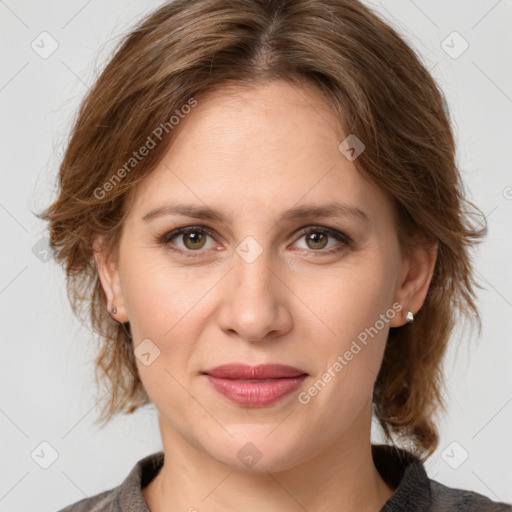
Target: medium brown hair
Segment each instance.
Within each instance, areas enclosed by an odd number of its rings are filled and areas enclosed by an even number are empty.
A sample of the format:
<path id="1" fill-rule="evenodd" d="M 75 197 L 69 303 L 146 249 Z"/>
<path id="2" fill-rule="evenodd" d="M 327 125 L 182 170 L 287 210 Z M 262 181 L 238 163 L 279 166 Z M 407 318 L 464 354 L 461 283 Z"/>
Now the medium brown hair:
<path id="1" fill-rule="evenodd" d="M 115 322 L 108 313 L 91 246 L 96 236 L 103 236 L 115 255 L 124 219 L 127 194 L 152 171 L 168 149 L 176 133 L 173 117 L 182 117 L 191 101 L 201 101 L 201 93 L 232 85 L 252 87 L 269 80 L 286 80 L 291 84 L 316 86 L 338 117 L 345 134 L 355 134 L 367 147 L 355 162 L 359 171 L 383 190 L 393 202 L 401 247 L 405 254 L 418 234 L 438 244 L 438 255 L 428 295 L 413 324 L 391 329 L 373 396 L 374 412 L 389 441 L 405 440 L 422 459 L 433 452 L 439 440 L 433 414 L 442 405 L 442 359 L 453 328 L 459 317 L 472 317 L 481 325 L 475 302 L 475 285 L 469 250 L 487 231 L 469 220 L 480 211 L 466 199 L 455 158 L 454 140 L 443 94 L 416 54 L 389 25 L 357 0 L 177 0 L 161 7 L 135 27 L 124 39 L 80 107 L 60 169 L 58 197 L 41 216 L 49 222 L 50 242 L 56 260 L 65 267 L 70 301 L 80 319 L 87 313 L 101 344 L 95 364 L 96 382 L 113 386 L 98 419 L 106 422 L 117 413 L 128 413 L 149 402 L 136 368 L 129 325 Z M 159 126 L 162 137 L 142 158 L 134 160 L 134 152 L 147 145 Z"/>

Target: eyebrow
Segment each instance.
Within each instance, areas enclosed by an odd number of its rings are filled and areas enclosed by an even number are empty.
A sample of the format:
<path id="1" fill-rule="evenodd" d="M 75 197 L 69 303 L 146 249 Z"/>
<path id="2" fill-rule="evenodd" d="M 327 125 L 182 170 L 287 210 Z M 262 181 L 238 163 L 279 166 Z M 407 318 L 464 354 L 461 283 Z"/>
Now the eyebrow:
<path id="1" fill-rule="evenodd" d="M 284 212 L 281 216 L 278 222 L 283 221 L 290 221 L 305 218 L 313 217 L 328 218 L 337 217 L 341 218 L 346 217 L 352 217 L 367 222 L 369 221 L 367 214 L 358 208 L 351 205 L 337 202 L 333 202 L 322 206 L 314 205 L 304 205 L 292 208 Z M 155 208 L 146 213 L 142 218 L 144 222 L 165 215 L 180 215 L 194 218 L 219 221 L 226 224 L 229 220 L 226 215 L 216 210 L 206 206 L 197 206 L 192 204 L 174 203 L 172 204 L 165 204 Z"/>

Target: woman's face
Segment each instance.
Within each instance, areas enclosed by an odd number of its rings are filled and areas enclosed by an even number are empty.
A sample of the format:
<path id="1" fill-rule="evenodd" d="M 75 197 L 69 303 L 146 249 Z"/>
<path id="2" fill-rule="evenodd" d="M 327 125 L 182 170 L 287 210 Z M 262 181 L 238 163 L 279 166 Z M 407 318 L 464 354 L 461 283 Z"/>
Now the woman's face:
<path id="1" fill-rule="evenodd" d="M 339 446 L 369 441 L 372 390 L 380 366 L 389 327 L 403 325 L 406 308 L 415 311 L 406 297 L 417 283 L 407 282 L 408 264 L 401 258 L 391 204 L 382 191 L 362 177 L 353 163 L 337 148 L 347 135 L 341 135 L 334 116 L 315 89 L 300 89 L 283 82 L 272 82 L 253 89 L 225 90 L 197 98 L 198 104 L 180 123 L 185 123 L 163 161 L 135 191 L 127 204 L 130 211 L 121 237 L 118 263 L 101 275 L 109 299 L 118 309 L 117 320 L 130 322 L 141 380 L 158 413 L 163 440 L 183 443 L 223 464 L 260 470 L 284 470 Z M 206 371 L 227 364 L 292 366 L 303 376 L 291 378 L 278 368 L 265 382 L 248 380 L 235 373 L 214 378 Z M 187 234 L 171 234 L 179 228 L 190 228 Z M 194 211 L 207 211 L 216 215 L 194 215 Z M 187 212 L 170 211 L 178 205 Z M 333 210 L 322 213 L 314 208 Z"/>

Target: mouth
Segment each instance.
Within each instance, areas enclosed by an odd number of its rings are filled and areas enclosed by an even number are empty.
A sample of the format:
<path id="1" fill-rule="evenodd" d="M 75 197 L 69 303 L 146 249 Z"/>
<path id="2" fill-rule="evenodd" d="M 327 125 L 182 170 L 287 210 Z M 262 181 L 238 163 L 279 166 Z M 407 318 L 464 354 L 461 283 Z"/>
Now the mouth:
<path id="1" fill-rule="evenodd" d="M 230 401 L 242 406 L 251 407 L 261 407 L 275 403 L 299 388 L 308 375 L 305 371 L 291 366 L 276 364 L 271 364 L 252 366 L 238 363 L 219 366 L 202 372 L 214 389 Z"/>

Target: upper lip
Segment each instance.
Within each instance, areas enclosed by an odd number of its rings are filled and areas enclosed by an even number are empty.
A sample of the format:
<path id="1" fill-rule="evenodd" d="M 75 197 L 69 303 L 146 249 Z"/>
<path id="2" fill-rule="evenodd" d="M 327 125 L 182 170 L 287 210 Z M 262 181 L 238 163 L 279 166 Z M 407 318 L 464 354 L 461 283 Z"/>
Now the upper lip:
<path id="1" fill-rule="evenodd" d="M 217 378 L 236 379 L 266 379 L 289 378 L 298 377 L 307 374 L 304 371 L 291 366 L 278 364 L 262 364 L 253 366 L 239 363 L 232 363 L 219 366 L 204 371 L 203 373 Z"/>

